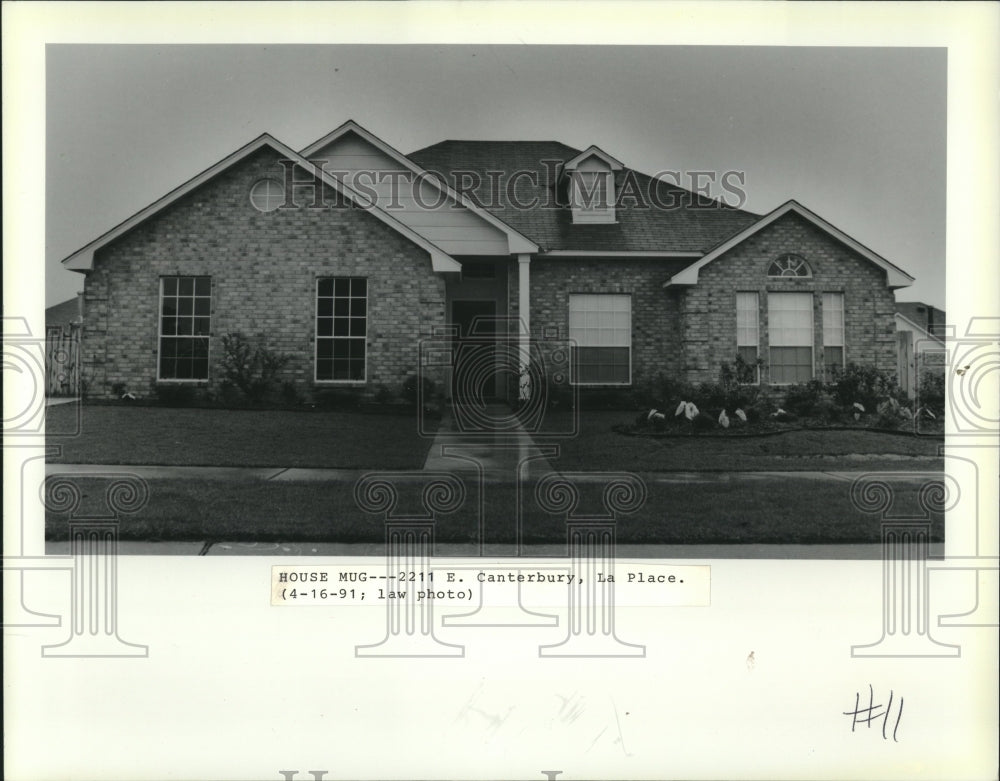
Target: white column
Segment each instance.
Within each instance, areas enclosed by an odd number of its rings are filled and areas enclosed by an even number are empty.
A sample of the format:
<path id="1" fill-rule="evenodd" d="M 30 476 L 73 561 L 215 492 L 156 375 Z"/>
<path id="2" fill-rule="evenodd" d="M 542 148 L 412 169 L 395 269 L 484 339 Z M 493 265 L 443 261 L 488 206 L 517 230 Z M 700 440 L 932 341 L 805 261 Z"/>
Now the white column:
<path id="1" fill-rule="evenodd" d="M 518 314 L 520 322 L 519 345 L 520 370 L 519 395 L 519 400 L 528 400 L 531 396 L 530 378 L 528 374 L 528 370 L 530 363 L 530 335 L 531 331 L 530 322 L 530 254 L 523 253 L 518 255 Z"/>

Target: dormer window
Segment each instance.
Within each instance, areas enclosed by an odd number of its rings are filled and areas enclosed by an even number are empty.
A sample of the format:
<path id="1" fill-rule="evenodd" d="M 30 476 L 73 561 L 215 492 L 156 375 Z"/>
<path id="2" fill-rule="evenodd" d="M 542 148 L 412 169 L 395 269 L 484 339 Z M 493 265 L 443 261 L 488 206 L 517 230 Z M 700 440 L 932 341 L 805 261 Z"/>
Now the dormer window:
<path id="1" fill-rule="evenodd" d="M 615 199 L 616 201 L 614 176 L 615 172 L 624 168 L 620 162 L 593 145 L 587 150 L 564 164 L 564 174 L 568 181 L 568 195 L 574 223 L 616 223 Z"/>

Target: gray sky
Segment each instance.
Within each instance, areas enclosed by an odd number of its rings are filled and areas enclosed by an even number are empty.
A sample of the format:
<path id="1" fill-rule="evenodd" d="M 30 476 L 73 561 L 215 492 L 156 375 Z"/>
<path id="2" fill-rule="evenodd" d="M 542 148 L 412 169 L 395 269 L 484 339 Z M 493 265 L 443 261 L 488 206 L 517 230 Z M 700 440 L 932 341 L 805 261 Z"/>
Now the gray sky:
<path id="1" fill-rule="evenodd" d="M 553 139 L 582 149 L 595 143 L 631 167 L 650 173 L 666 170 L 746 171 L 747 209 L 763 214 L 792 197 L 916 277 L 916 283 L 897 297 L 945 306 L 946 49 L 601 46 L 49 45 L 46 74 L 46 305 L 58 303 L 82 288 L 82 276 L 62 269 L 59 260 L 265 131 L 298 150 L 351 117 L 404 153 L 443 139 Z"/>

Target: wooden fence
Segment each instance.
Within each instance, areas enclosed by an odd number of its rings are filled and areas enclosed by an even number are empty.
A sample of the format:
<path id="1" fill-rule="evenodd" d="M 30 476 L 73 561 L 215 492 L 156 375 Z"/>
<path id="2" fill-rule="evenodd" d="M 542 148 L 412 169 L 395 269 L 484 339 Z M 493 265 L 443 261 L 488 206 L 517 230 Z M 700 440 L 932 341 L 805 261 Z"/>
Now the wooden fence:
<path id="1" fill-rule="evenodd" d="M 46 396 L 80 396 L 80 339 L 81 327 L 79 323 L 46 328 Z"/>

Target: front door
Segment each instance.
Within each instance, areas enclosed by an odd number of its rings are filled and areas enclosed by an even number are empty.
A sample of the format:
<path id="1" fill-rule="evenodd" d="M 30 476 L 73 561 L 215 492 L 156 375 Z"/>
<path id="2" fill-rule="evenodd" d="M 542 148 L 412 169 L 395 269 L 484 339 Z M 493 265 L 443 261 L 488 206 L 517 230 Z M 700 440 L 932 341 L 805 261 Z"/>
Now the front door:
<path id="1" fill-rule="evenodd" d="M 499 369 L 496 345 L 496 302 L 491 300 L 453 300 L 452 305 L 452 324 L 458 328 L 453 350 L 452 395 L 453 403 L 477 404 L 500 400 L 504 394 L 502 373 Z"/>

